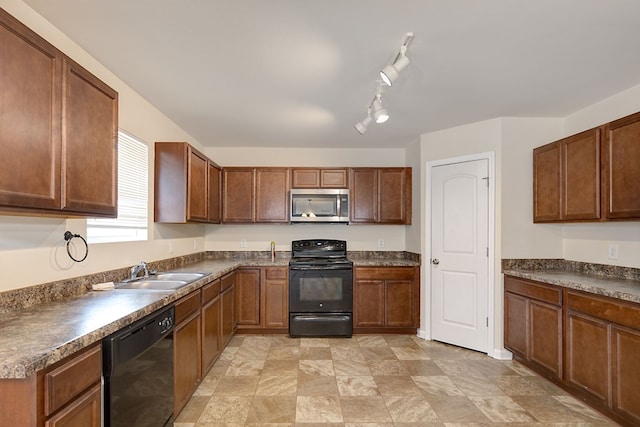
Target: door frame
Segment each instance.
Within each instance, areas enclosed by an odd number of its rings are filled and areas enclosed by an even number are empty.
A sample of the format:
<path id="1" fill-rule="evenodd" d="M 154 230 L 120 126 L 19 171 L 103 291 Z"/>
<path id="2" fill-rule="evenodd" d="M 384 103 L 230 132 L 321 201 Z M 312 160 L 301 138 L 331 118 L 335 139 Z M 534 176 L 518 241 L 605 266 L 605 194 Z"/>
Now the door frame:
<path id="1" fill-rule="evenodd" d="M 495 348 L 495 324 L 496 320 L 495 303 L 496 290 L 495 277 L 495 186 L 496 179 L 495 168 L 495 152 L 491 151 L 425 162 L 425 200 L 424 211 L 425 215 L 424 238 L 424 260 L 423 264 L 424 270 L 424 298 L 421 309 L 425 323 L 425 328 L 418 331 L 418 335 L 423 339 L 431 340 L 432 323 L 431 318 L 432 285 L 431 280 L 431 216 L 432 193 L 431 189 L 432 171 L 434 167 L 479 160 L 488 160 L 489 189 L 488 196 L 488 238 L 487 243 L 489 248 L 487 276 L 487 312 L 488 320 L 487 347 L 489 356 L 500 359 L 504 358 L 503 353 Z"/>

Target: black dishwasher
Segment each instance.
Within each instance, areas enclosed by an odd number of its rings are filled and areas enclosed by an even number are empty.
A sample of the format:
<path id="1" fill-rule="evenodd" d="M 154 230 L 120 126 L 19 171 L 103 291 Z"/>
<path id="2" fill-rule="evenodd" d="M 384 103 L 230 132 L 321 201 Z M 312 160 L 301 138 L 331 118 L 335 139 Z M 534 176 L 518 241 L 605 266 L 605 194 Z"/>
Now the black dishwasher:
<path id="1" fill-rule="evenodd" d="M 154 313 L 122 329 L 103 339 L 104 413 L 104 427 L 158 427 L 167 425 L 173 416 L 173 340 L 174 306 Z"/>

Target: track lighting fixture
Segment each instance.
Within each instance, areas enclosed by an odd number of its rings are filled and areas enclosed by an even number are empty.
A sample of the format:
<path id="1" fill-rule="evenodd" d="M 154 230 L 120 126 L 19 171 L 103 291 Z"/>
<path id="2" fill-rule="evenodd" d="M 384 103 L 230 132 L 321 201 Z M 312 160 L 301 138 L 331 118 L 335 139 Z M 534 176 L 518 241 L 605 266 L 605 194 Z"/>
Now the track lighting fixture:
<path id="1" fill-rule="evenodd" d="M 406 54 L 407 48 L 409 43 L 413 37 L 413 33 L 407 33 L 404 41 L 396 57 L 392 63 L 385 66 L 380 72 L 380 76 L 382 80 L 386 85 L 391 87 L 398 77 L 400 72 L 408 65 L 410 61 Z"/>
<path id="2" fill-rule="evenodd" d="M 355 129 L 362 135 L 366 132 L 369 125 L 374 121 L 377 123 L 385 123 L 389 118 L 389 114 L 382 104 L 382 96 L 383 82 L 386 86 L 391 87 L 398 77 L 400 72 L 411 62 L 406 55 L 408 45 L 415 34 L 410 32 L 406 34 L 405 39 L 398 53 L 392 63 L 385 66 L 380 72 L 380 77 L 382 81 L 379 80 L 375 95 L 373 99 L 370 103 L 367 109 L 367 115 L 363 120 L 355 124 Z"/>

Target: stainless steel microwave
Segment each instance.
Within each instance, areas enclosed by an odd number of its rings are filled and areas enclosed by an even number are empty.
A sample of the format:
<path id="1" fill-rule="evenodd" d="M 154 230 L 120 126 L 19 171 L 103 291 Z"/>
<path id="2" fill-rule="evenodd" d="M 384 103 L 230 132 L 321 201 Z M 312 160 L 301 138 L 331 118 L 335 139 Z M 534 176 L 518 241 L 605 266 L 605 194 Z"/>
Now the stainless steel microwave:
<path id="1" fill-rule="evenodd" d="M 345 189 L 292 189 L 290 193 L 290 221 L 293 223 L 349 223 L 349 190 Z"/>

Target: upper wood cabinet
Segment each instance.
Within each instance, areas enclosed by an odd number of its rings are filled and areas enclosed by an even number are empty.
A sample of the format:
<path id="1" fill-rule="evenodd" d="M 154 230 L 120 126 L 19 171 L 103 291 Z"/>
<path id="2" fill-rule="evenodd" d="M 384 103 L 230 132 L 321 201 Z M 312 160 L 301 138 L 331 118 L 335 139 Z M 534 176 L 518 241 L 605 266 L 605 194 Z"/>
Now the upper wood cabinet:
<path id="1" fill-rule="evenodd" d="M 604 210 L 608 219 L 640 219 L 640 112 L 606 124 L 605 129 L 605 137 L 603 145 L 603 187 Z"/>
<path id="2" fill-rule="evenodd" d="M 640 220 L 640 113 L 636 113 L 609 123 L 534 149 L 533 154 L 533 188 L 534 222 L 561 222 L 627 220 Z"/>
<path id="3" fill-rule="evenodd" d="M 411 195 L 412 187 L 411 168 L 352 168 L 350 173 L 351 223 L 358 223 L 411 224 Z"/>
<path id="4" fill-rule="evenodd" d="M 0 8 L 0 61 L 3 65 L 3 71 L 0 75 L 0 108 L 3 112 L 0 119 L 0 209 L 10 212 L 52 213 L 58 215 L 79 216 L 115 217 L 117 213 L 117 145 L 118 93 L 112 89 Z"/>
<path id="5" fill-rule="evenodd" d="M 155 142 L 155 201 L 154 218 L 156 222 L 180 223 L 193 222 L 219 222 L 220 200 L 219 173 L 220 168 L 209 159 L 186 142 Z"/>
<path id="6" fill-rule="evenodd" d="M 348 188 L 348 182 L 349 172 L 347 168 L 324 169 L 314 168 L 294 168 L 292 171 L 292 188 Z"/>
<path id="7" fill-rule="evenodd" d="M 254 168 L 232 167 L 223 169 L 223 214 L 222 223 L 252 223 L 289 222 L 289 202 L 288 195 L 290 184 L 290 168 Z"/>
<path id="8" fill-rule="evenodd" d="M 547 222 L 593 220 L 600 220 L 600 145 L 602 128 L 595 128 L 534 149 L 533 153 L 534 169 L 534 222 Z"/>

